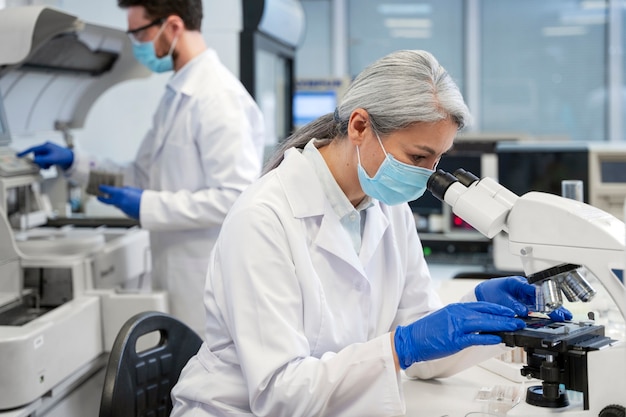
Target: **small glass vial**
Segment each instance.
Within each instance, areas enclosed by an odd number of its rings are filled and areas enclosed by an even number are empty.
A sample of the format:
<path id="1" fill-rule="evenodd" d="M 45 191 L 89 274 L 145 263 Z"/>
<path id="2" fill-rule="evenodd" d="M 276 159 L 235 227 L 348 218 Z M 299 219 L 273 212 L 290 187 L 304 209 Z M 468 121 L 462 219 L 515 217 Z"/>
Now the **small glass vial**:
<path id="1" fill-rule="evenodd" d="M 583 181 L 579 180 L 562 180 L 561 185 L 561 193 L 562 197 L 575 200 L 580 202 L 584 202 L 583 190 L 584 192 Z"/>

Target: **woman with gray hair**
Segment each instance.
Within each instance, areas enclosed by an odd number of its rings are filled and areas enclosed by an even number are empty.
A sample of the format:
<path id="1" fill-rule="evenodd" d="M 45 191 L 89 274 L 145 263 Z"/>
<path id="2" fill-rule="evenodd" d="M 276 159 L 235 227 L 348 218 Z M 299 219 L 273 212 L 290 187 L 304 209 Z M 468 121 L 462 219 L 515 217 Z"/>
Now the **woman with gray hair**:
<path id="1" fill-rule="evenodd" d="M 273 169 L 280 163 L 286 150 L 293 147 L 302 149 L 311 138 L 318 138 L 320 145 L 324 145 L 336 138 L 343 138 L 347 135 L 349 119 L 353 110 L 361 107 L 369 113 L 372 126 L 378 133 L 384 135 L 404 128 L 416 123 L 432 123 L 450 118 L 456 123 L 457 131 L 470 124 L 471 115 L 456 84 L 445 70 L 429 52 L 416 50 L 402 50 L 391 54 L 375 62 L 360 73 L 351 84 L 335 112 L 321 117 L 298 130 L 286 140 L 266 165 L 266 171 Z"/>
<path id="2" fill-rule="evenodd" d="M 404 414 L 405 406 L 399 377 L 401 368 L 420 378 L 448 375 L 495 354 L 493 346 L 502 340 L 492 332 L 517 330 L 525 324 L 514 315 L 526 315 L 526 298 L 534 297 L 534 287 L 515 278 L 499 278 L 484 282 L 463 302 L 443 307 L 432 285 L 408 201 L 418 198 L 442 155 L 451 147 L 457 132 L 471 117 L 457 86 L 431 54 L 423 51 L 397 51 L 375 62 L 355 79 L 335 113 L 326 115 L 295 132 L 269 163 L 265 175 L 242 194 L 226 219 L 210 261 L 205 290 L 206 324 L 205 343 L 188 363 L 172 393 L 175 408 L 170 416 L 392 416 Z"/>

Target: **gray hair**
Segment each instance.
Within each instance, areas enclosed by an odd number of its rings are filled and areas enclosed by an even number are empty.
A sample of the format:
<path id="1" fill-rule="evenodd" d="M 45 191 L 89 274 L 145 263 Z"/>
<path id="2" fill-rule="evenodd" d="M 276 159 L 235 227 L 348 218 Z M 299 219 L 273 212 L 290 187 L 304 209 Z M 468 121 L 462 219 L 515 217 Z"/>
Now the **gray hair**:
<path id="1" fill-rule="evenodd" d="M 383 57 L 367 67 L 352 82 L 334 113 L 324 115 L 299 129 L 283 142 L 268 161 L 263 171 L 267 172 L 279 165 L 286 150 L 293 147 L 302 148 L 313 138 L 331 141 L 336 137 L 346 137 L 350 115 L 355 109 L 362 108 L 368 112 L 373 129 L 382 135 L 391 133 L 419 122 L 435 122 L 451 118 L 458 126 L 459 130 L 470 123 L 471 115 L 456 84 L 447 72 L 430 53 L 422 50 L 400 50 Z"/>

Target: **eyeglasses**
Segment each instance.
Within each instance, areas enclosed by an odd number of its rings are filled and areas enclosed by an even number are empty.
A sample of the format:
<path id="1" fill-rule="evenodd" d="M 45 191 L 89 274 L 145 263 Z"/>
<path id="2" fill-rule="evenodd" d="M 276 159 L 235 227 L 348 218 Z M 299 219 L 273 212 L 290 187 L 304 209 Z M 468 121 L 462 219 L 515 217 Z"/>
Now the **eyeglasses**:
<path id="1" fill-rule="evenodd" d="M 166 19 L 164 18 L 158 18 L 147 24 L 137 28 L 131 30 L 127 30 L 126 32 L 131 39 L 135 42 L 140 42 L 139 36 L 138 35 L 143 31 L 153 26 L 161 25 Z"/>

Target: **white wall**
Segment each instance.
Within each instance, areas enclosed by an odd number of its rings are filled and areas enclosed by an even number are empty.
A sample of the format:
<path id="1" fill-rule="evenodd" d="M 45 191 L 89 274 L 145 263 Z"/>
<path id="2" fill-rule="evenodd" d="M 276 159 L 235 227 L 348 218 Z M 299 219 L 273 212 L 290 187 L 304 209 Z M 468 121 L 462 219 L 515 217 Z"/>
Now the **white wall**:
<path id="1" fill-rule="evenodd" d="M 296 52 L 295 69 L 296 77 L 301 79 L 310 78 L 320 79 L 321 78 L 329 78 L 335 75 L 332 68 L 331 55 L 333 51 L 333 32 L 331 24 L 333 16 L 331 1 L 305 0 L 301 2 L 305 12 L 305 21 L 306 21 L 304 38 Z M 346 76 L 349 74 L 343 74 L 341 76 Z"/>
<path id="2" fill-rule="evenodd" d="M 203 0 L 203 21 L 202 30 L 205 39 L 210 47 L 216 50 L 221 60 L 229 70 L 239 77 L 239 35 L 243 28 L 243 14 L 241 1 L 229 0 Z"/>

